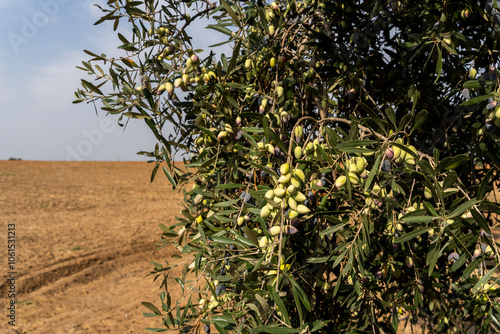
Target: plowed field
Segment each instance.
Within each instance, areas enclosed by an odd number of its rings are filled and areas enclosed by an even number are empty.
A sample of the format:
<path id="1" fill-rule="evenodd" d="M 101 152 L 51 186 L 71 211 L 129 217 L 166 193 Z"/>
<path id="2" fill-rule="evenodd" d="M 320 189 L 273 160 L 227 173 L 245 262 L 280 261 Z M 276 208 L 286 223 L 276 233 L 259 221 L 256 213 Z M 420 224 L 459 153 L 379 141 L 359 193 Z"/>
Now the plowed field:
<path id="1" fill-rule="evenodd" d="M 174 217 L 179 211 L 179 194 L 172 191 L 164 176 L 159 174 L 154 183 L 149 182 L 151 172 L 154 165 L 140 162 L 56 162 L 0 161 L 0 244 L 2 251 L 0 291 L 2 314 L 0 322 L 0 333 L 146 333 L 145 327 L 160 327 L 161 318 L 144 318 L 141 313 L 149 311 L 141 305 L 142 300 L 158 305 L 160 288 L 151 275 L 147 277 L 152 268 L 150 261 L 162 263 L 175 251 L 171 249 L 158 250 L 155 244 L 160 238 L 159 222 L 169 226 L 176 221 Z M 7 309 L 10 285 L 6 283 L 8 265 L 5 257 L 9 223 L 15 225 L 15 272 L 16 316 L 15 327 L 8 325 Z"/>

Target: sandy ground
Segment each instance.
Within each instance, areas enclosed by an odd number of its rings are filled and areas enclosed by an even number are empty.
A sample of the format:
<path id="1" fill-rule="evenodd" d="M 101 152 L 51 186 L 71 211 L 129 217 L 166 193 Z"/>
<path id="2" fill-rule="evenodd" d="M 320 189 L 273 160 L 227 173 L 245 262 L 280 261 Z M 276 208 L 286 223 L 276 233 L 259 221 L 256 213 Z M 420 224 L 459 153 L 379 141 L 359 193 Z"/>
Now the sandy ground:
<path id="1" fill-rule="evenodd" d="M 171 248 L 158 250 L 155 244 L 161 237 L 159 222 L 167 226 L 175 223 L 175 216 L 180 210 L 181 196 L 170 187 L 160 170 L 154 184 L 149 181 L 153 165 L 139 162 L 70 162 L 0 161 L 0 247 L 2 254 L 0 266 L 0 306 L 3 311 L 0 320 L 0 333 L 150 333 L 146 327 L 160 327 L 160 317 L 146 318 L 141 314 L 149 311 L 140 304 L 144 301 L 159 305 L 160 284 L 148 275 L 152 269 L 151 261 L 163 263 L 178 251 Z M 6 258 L 8 228 L 15 225 L 15 278 L 16 308 L 15 327 L 8 325 L 7 313 L 9 286 L 6 282 L 8 269 Z M 181 295 L 172 274 L 168 280 L 173 301 Z"/>
<path id="2" fill-rule="evenodd" d="M 54 162 L 0 161 L 0 247 L 2 251 L 0 291 L 0 304 L 4 315 L 8 301 L 8 285 L 4 282 L 8 268 L 5 260 L 8 224 L 15 224 L 16 241 L 16 318 L 15 327 L 9 326 L 7 316 L 2 316 L 0 323 L 0 333 L 148 333 L 145 327 L 160 327 L 161 318 L 144 318 L 142 312 L 150 312 L 140 304 L 143 300 L 159 305 L 160 286 L 148 275 L 152 268 L 150 261 L 161 263 L 176 251 L 171 249 L 156 250 L 161 234 L 158 224 L 172 225 L 179 210 L 180 195 L 173 191 L 161 173 L 153 184 L 149 181 L 153 164 L 133 162 Z"/>

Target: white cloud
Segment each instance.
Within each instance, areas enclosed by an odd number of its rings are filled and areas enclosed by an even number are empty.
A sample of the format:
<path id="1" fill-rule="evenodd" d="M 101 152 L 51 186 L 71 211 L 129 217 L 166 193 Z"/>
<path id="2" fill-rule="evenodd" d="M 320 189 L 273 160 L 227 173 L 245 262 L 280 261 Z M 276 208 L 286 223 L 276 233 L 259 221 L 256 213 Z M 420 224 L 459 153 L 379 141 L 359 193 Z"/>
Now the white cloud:
<path id="1" fill-rule="evenodd" d="M 143 160 L 135 154 L 141 150 L 150 150 L 154 145 L 155 140 L 143 122 L 132 120 L 125 132 L 116 123 L 118 117 L 106 116 L 101 110 L 97 118 L 93 106 L 84 103 L 76 105 L 71 103 L 74 98 L 73 92 L 80 86 L 80 78 L 85 78 L 88 74 L 75 68 L 81 60 L 87 57 L 83 52 L 70 50 L 44 64 L 26 71 L 22 79 L 25 83 L 23 91 L 5 105 L 3 110 L 9 110 L 5 118 L 6 122 L 0 123 L 0 159 L 6 159 L 11 156 L 19 156 L 24 159 L 49 160 L 58 160 L 75 159 L 75 154 L 70 152 L 76 152 L 80 154 L 77 160 L 115 160 L 118 155 L 123 160 Z M 109 118 L 107 127 L 112 130 L 104 132 L 100 131 L 104 118 Z M 86 77 L 89 81 L 93 79 Z"/>
<path id="2" fill-rule="evenodd" d="M 0 100 L 3 104 L 7 101 L 16 97 L 17 93 L 14 87 L 9 83 L 9 79 L 7 75 L 6 76 L 7 68 L 8 64 L 4 62 L 0 62 Z"/>
<path id="3" fill-rule="evenodd" d="M 60 57 L 47 64 L 33 68 L 31 73 L 27 77 L 27 84 L 33 100 L 37 102 L 40 106 L 50 106 L 51 109 L 57 109 L 71 101 L 72 93 L 76 88 L 79 83 L 79 78 L 84 72 L 74 68 L 80 63 L 79 59 L 83 59 L 83 53 L 76 51 L 69 51 Z"/>
<path id="4" fill-rule="evenodd" d="M 18 0 L 1 0 L 0 3 L 0 9 L 2 9 L 10 7 L 14 5 L 14 4 L 18 5 L 20 1 Z"/>

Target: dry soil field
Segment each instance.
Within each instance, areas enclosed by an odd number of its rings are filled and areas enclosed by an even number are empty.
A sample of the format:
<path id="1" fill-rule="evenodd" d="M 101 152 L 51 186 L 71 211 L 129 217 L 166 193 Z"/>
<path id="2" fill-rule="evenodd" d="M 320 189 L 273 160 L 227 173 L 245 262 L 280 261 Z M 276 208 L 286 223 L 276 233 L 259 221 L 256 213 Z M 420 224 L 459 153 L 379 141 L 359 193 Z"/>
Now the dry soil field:
<path id="1" fill-rule="evenodd" d="M 171 249 L 157 250 L 155 245 L 161 234 L 158 224 L 172 225 L 180 207 L 180 195 L 172 191 L 161 171 L 153 184 L 149 182 L 153 165 L 139 162 L 56 162 L 0 161 L 0 248 L 2 253 L 0 265 L 0 306 L 2 310 L 0 321 L 0 333 L 118 333 L 148 333 L 145 327 L 159 327 L 160 318 L 144 318 L 141 313 L 149 311 L 141 305 L 142 300 L 159 304 L 159 286 L 148 274 L 152 268 L 150 261 L 162 262 L 175 252 Z M 9 225 L 15 227 L 16 317 L 15 328 L 8 325 L 7 311 L 9 286 L 6 282 L 8 267 L 5 257 Z M 171 291 L 173 299 L 180 295 L 180 291 Z M 170 288 L 175 288 L 176 284 L 171 277 Z"/>
<path id="2" fill-rule="evenodd" d="M 149 261 L 163 262 L 174 251 L 165 249 L 157 251 L 155 244 L 161 234 L 158 223 L 169 225 L 175 222 L 174 217 L 179 210 L 179 195 L 171 189 L 162 173 L 153 184 L 149 182 L 153 164 L 134 162 L 56 162 L 0 161 L 0 247 L 2 251 L 0 291 L 2 314 L 0 326 L 0 333 L 144 333 L 146 327 L 159 327 L 160 318 L 144 318 L 141 313 L 149 311 L 141 305 L 142 300 L 158 304 L 159 285 L 148 274 L 152 267 Z M 16 327 L 11 327 L 6 323 L 10 320 L 5 316 L 8 300 L 6 249 L 8 224 L 15 224 L 16 241 Z"/>

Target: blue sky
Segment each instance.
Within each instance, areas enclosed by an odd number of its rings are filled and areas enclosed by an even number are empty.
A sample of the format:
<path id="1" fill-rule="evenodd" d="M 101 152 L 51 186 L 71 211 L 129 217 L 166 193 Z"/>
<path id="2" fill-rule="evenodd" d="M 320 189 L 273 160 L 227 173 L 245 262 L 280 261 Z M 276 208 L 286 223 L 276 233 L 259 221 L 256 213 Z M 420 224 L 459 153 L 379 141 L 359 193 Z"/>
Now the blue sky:
<path id="1" fill-rule="evenodd" d="M 85 72 L 74 68 L 88 58 L 83 49 L 110 55 L 119 54 L 115 47 L 121 44 L 109 24 L 93 25 L 100 17 L 100 11 L 93 4 L 107 2 L 96 0 L 0 0 L 0 58 L 0 161 L 13 157 L 28 160 L 100 160 L 119 161 L 148 160 L 143 156 L 136 155 L 138 151 L 153 151 L 156 140 L 142 120 L 131 120 L 125 130 L 116 123 L 118 118 L 114 116 L 105 117 L 104 111 L 97 116 L 92 105 L 83 104 L 73 105 L 74 91 L 79 87 L 81 78 L 89 79 Z M 207 30 L 202 34 L 195 34 L 199 42 L 215 42 L 217 37 Z"/>

